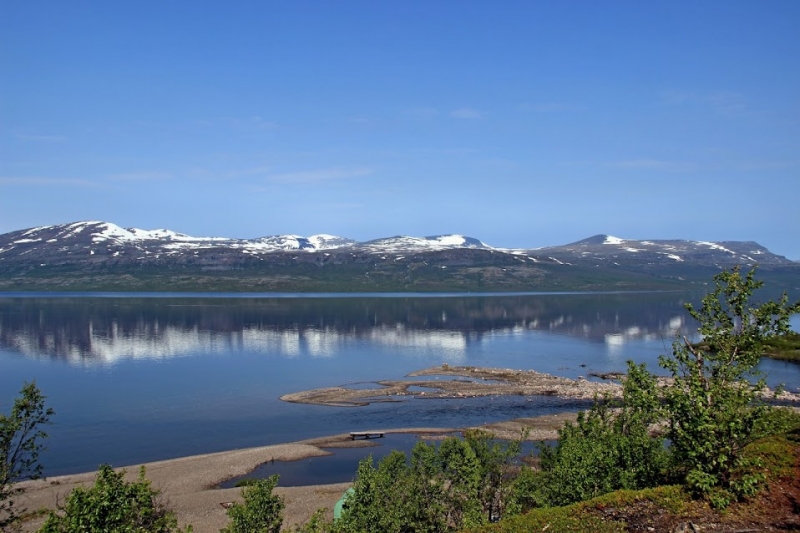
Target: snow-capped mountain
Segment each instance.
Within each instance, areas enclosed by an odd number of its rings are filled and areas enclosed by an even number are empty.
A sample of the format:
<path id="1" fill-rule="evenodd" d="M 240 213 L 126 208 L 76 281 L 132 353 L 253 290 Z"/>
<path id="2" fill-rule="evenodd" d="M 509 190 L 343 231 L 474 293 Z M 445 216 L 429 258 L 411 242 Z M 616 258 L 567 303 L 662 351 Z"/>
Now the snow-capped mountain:
<path id="1" fill-rule="evenodd" d="M 629 261 L 652 263 L 687 262 L 706 265 L 723 267 L 738 264 L 749 266 L 757 264 L 764 265 L 792 265 L 796 263 L 773 253 L 757 243 L 748 241 L 726 241 L 720 242 L 677 240 L 630 240 L 608 235 L 598 235 L 567 245 L 538 249 L 537 253 L 550 255 L 561 260 L 608 261 L 612 262 Z"/>
<path id="2" fill-rule="evenodd" d="M 325 234 L 308 236 L 288 235 L 267 236 L 253 239 L 239 239 L 219 237 L 196 237 L 165 229 L 145 230 L 134 228 L 123 228 L 111 223 L 96 221 L 87 221 L 58 225 L 38 227 L 0 235 L 0 257 L 24 252 L 29 253 L 36 249 L 57 248 L 63 251 L 66 246 L 71 253 L 105 254 L 142 253 L 147 254 L 174 255 L 201 250 L 236 250 L 243 253 L 258 254 L 295 250 L 312 252 L 354 247 L 365 250 L 383 253 L 464 248 L 492 249 L 479 240 L 459 235 L 444 235 L 428 237 L 413 237 L 399 236 L 359 243 L 351 239 Z"/>
<path id="3" fill-rule="evenodd" d="M 601 234 L 567 245 L 533 249 L 506 249 L 492 247 L 475 238 L 461 235 L 443 235 L 423 237 L 397 236 L 361 242 L 338 236 L 323 234 L 308 236 L 282 235 L 245 239 L 218 237 L 196 237 L 166 229 L 148 230 L 125 228 L 107 222 L 89 221 L 25 229 L 0 235 L 0 290 L 196 290 L 331 291 L 463 290 L 472 291 L 507 290 L 577 290 L 621 288 L 668 288 L 681 283 L 704 283 L 723 268 L 758 266 L 785 287 L 800 287 L 800 264 L 775 254 L 755 242 L 716 242 L 677 240 L 632 240 Z"/>
<path id="4" fill-rule="evenodd" d="M 269 252 L 287 250 L 321 250 L 353 245 L 355 241 L 335 236 L 322 234 L 305 237 L 294 235 L 269 236 L 249 240 L 218 237 L 195 237 L 165 229 L 145 230 L 134 228 L 126 229 L 111 223 L 96 221 L 87 221 L 60 225 L 38 227 L 10 233 L 0 236 L 0 244 L 5 252 L 18 245 L 48 244 L 81 245 L 91 250 L 104 247 L 128 247 L 143 250 L 160 246 L 166 251 L 191 250 L 201 248 L 229 248 L 255 252 Z"/>

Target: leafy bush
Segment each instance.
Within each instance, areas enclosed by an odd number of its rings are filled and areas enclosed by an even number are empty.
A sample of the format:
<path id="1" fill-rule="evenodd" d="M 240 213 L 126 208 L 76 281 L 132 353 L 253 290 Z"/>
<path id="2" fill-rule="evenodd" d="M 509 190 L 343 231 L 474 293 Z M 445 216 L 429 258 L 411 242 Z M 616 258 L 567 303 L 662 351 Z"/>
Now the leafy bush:
<path id="1" fill-rule="evenodd" d="M 179 530 L 174 513 L 159 500 L 159 491 L 153 489 L 150 483 L 145 477 L 145 468 L 141 468 L 138 480 L 130 483 L 124 481 L 124 471 L 116 472 L 108 465 L 102 465 L 99 469 L 94 486 L 89 488 L 77 486 L 68 496 L 64 508 L 58 513 L 51 512 L 39 533 L 102 533 L 115 532 L 138 533 L 168 533 Z"/>
<path id="2" fill-rule="evenodd" d="M 25 383 L 21 390 L 19 397 L 15 400 L 9 415 L 0 414 L 0 531 L 4 531 L 16 523 L 24 509 L 16 506 L 13 497 L 21 492 L 14 484 L 22 479 L 36 479 L 41 477 L 42 467 L 38 460 L 39 453 L 45 448 L 41 442 L 47 435 L 40 427 L 47 424 L 54 413 L 52 409 L 45 408 L 44 397 L 34 383 Z"/>
<path id="3" fill-rule="evenodd" d="M 352 533 L 365 531 L 398 532 L 443 532 L 486 523 L 505 512 L 511 493 L 511 486 L 506 480 L 506 472 L 511 459 L 519 453 L 521 442 L 505 443 L 495 442 L 488 433 L 480 431 L 467 431 L 464 439 L 446 438 L 438 447 L 421 442 L 413 448 L 409 465 L 404 453 L 394 451 L 375 467 L 370 457 L 359 464 L 353 493 L 346 499 L 341 517 L 333 524 L 334 531 Z"/>
<path id="4" fill-rule="evenodd" d="M 507 515 L 517 515 L 537 507 L 542 507 L 547 505 L 542 494 L 542 487 L 544 475 L 541 471 L 535 470 L 524 464 L 521 469 L 512 481 L 510 485 L 509 497 L 507 507 L 508 510 Z"/>
<path id="5" fill-rule="evenodd" d="M 541 446 L 541 474 L 534 477 L 538 484 L 536 494 L 529 496 L 530 503 L 549 506 L 558 506 L 585 500 L 619 489 L 636 489 L 653 486 L 663 481 L 668 455 L 661 438 L 651 437 L 648 432 L 649 426 L 658 420 L 661 413 L 655 379 L 644 367 L 628 362 L 628 375 L 623 386 L 623 405 L 616 414 L 610 410 L 607 401 L 596 402 L 590 411 L 578 414 L 577 425 L 567 424 L 560 430 L 557 444 L 553 447 Z M 528 480 L 528 485 L 537 485 L 533 480 Z"/>
<path id="6" fill-rule="evenodd" d="M 724 507 L 734 499 L 753 495 L 764 478 L 759 459 L 743 456 L 745 446 L 772 431 L 767 416 L 770 410 L 760 399 L 765 386 L 763 378 L 755 368 L 763 354 L 765 339 L 788 332 L 788 316 L 800 311 L 800 302 L 789 306 L 786 294 L 778 301 L 770 301 L 757 306 L 751 303 L 753 292 L 764 284 L 754 279 L 755 269 L 742 278 L 739 267 L 714 276 L 715 289 L 704 298 L 699 310 L 687 303 L 686 309 L 700 324 L 698 331 L 703 337 L 701 344 L 694 344 L 685 338 L 675 340 L 671 357 L 662 356 L 659 364 L 671 372 L 675 383 L 664 390 L 669 422 L 669 436 L 675 458 L 685 475 L 686 482 L 697 494 L 707 496 L 715 506 Z"/>
<path id="7" fill-rule="evenodd" d="M 230 524 L 221 531 L 221 533 L 279 533 L 283 519 L 282 515 L 285 502 L 278 496 L 271 493 L 277 484 L 278 476 L 274 475 L 266 479 L 259 479 L 245 487 L 241 492 L 245 503 L 235 503 L 228 509 L 227 513 L 231 520 Z"/>

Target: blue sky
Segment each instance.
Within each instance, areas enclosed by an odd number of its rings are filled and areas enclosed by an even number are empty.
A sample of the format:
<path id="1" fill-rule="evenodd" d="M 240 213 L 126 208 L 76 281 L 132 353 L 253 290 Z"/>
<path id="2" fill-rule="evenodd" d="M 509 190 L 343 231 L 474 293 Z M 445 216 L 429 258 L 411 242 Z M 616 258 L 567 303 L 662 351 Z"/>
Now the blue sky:
<path id="1" fill-rule="evenodd" d="M 783 255 L 800 260 L 800 2 L 673 1 L 653 2 L 428 2 L 204 2 L 196 1 L 82 2 L 5 1 L 0 8 L 0 231 L 82 220 L 102 220 L 144 229 L 167 228 L 199 236 L 256 237 L 265 235 L 330 233 L 362 240 L 393 235 L 467 234 L 495 246 L 532 247 L 567 243 L 600 233 L 641 239 L 754 240 Z"/>

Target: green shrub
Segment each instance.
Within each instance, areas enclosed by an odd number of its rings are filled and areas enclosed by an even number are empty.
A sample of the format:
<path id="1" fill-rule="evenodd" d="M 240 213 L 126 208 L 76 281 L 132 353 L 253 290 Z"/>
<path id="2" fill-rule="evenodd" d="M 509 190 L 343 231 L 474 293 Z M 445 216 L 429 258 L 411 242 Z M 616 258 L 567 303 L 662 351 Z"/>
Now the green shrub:
<path id="1" fill-rule="evenodd" d="M 507 515 L 517 515 L 534 508 L 543 507 L 548 505 L 542 492 L 542 487 L 544 475 L 541 471 L 536 471 L 524 464 L 520 471 L 511 483 L 507 511 Z"/>
<path id="2" fill-rule="evenodd" d="M 281 497 L 271 494 L 278 481 L 278 475 L 273 475 L 266 479 L 260 479 L 242 489 L 243 503 L 235 503 L 226 511 L 232 522 L 220 532 L 222 533 L 279 533 L 282 524 L 284 503 Z"/>
<path id="3" fill-rule="evenodd" d="M 622 407 L 615 413 L 609 409 L 608 400 L 596 403 L 589 412 L 579 413 L 576 425 L 567 423 L 559 432 L 559 439 L 554 447 L 541 445 L 541 474 L 535 477 L 536 493 L 529 496 L 529 502 L 552 506 L 560 506 L 589 499 L 618 489 L 636 489 L 654 486 L 663 481 L 668 457 L 661 438 L 649 436 L 648 429 L 661 415 L 655 379 L 644 367 L 628 362 L 628 375 L 624 383 Z M 528 485 L 534 485 L 534 480 L 529 480 Z"/>
<path id="4" fill-rule="evenodd" d="M 25 383 L 20 392 L 20 396 L 14 401 L 11 411 L 8 415 L 0 414 L 0 532 L 13 526 L 19 520 L 25 509 L 16 505 L 14 497 L 22 491 L 16 486 L 16 482 L 25 479 L 36 479 L 41 477 L 42 467 L 38 460 L 39 453 L 45 448 L 41 442 L 47 435 L 42 429 L 43 425 L 49 424 L 50 417 L 54 414 L 52 409 L 45 408 L 44 397 L 34 383 Z"/>
<path id="5" fill-rule="evenodd" d="M 754 291 L 764 284 L 754 279 L 755 269 L 743 278 L 738 267 L 714 276 L 715 289 L 703 298 L 699 310 L 687 303 L 686 309 L 700 324 L 698 331 L 703 337 L 701 344 L 693 344 L 685 338 L 675 340 L 671 357 L 661 356 L 660 364 L 672 373 L 674 384 L 664 390 L 669 422 L 669 437 L 676 462 L 684 474 L 686 483 L 697 495 L 706 496 L 716 507 L 723 507 L 735 499 L 747 497 L 755 493 L 764 478 L 758 458 L 746 458 L 742 453 L 747 445 L 773 431 L 768 416 L 771 410 L 760 398 L 766 384 L 756 367 L 764 352 L 764 344 L 767 339 L 787 332 L 789 315 L 800 311 L 800 302 L 789 306 L 786 294 L 778 301 L 769 301 L 758 306 L 751 303 Z"/>
<path id="6" fill-rule="evenodd" d="M 78 487 L 72 490 L 68 496 L 64 508 L 57 513 L 51 512 L 39 533 L 103 533 L 114 532 L 137 533 L 165 533 L 179 531 L 174 513 L 159 500 L 159 491 L 153 489 L 145 476 L 145 468 L 141 468 L 138 480 L 130 483 L 124 481 L 124 471 L 116 472 L 108 465 L 101 465 L 93 487 Z"/>
<path id="7" fill-rule="evenodd" d="M 505 512 L 513 486 L 506 481 L 508 464 L 519 452 L 521 442 L 501 443 L 494 441 L 488 433 L 480 431 L 467 431 L 464 439 L 446 438 L 438 447 L 421 442 L 413 448 L 409 465 L 405 454 L 396 451 L 387 456 L 375 467 L 370 457 L 359 464 L 353 492 L 345 502 L 341 516 L 334 524 L 334 531 L 352 533 L 367 531 L 396 532 L 445 532 L 486 523 Z"/>

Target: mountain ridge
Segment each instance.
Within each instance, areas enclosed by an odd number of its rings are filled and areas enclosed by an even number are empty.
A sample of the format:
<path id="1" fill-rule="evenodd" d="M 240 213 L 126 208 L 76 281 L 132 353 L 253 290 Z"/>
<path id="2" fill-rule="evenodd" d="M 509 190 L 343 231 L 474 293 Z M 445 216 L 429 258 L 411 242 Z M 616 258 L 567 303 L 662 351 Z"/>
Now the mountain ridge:
<path id="1" fill-rule="evenodd" d="M 318 291 L 347 290 L 381 291 L 438 290 L 579 290 L 649 288 L 667 288 L 686 283 L 701 283 L 723 268 L 756 266 L 789 287 L 800 286 L 800 265 L 752 241 L 633 240 L 601 233 L 566 245 L 517 249 L 493 247 L 476 238 L 457 234 L 417 237 L 401 235 L 363 241 L 327 234 L 311 235 L 271 235 L 250 239 L 219 237 L 197 237 L 166 229 L 149 230 L 125 228 L 103 221 L 84 221 L 19 230 L 0 235 L 0 290 L 104 289 L 165 290 L 172 288 L 207 290 L 243 290 L 251 286 L 260 290 Z"/>

